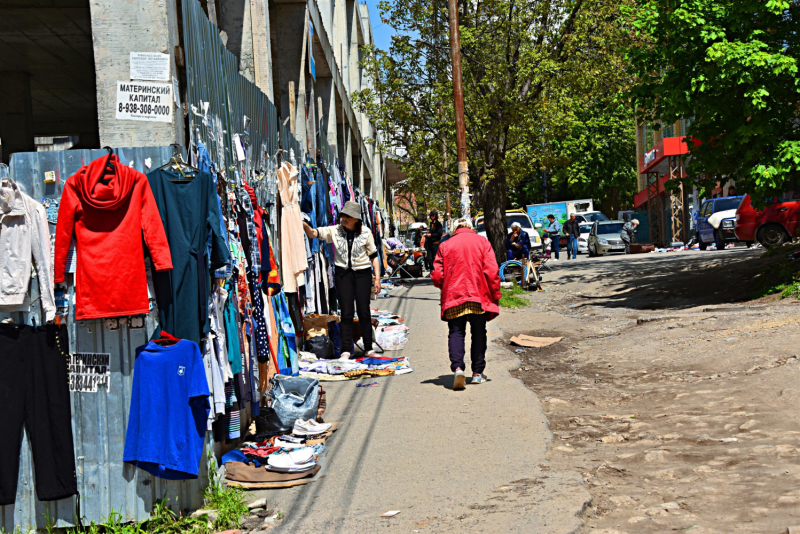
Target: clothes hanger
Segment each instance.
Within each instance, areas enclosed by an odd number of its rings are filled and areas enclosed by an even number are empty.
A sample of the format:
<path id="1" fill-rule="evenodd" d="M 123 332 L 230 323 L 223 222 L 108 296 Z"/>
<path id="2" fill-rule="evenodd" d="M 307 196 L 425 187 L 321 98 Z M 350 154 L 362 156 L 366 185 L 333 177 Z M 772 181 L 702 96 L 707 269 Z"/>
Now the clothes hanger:
<path id="1" fill-rule="evenodd" d="M 203 172 L 183 160 L 183 157 L 180 151 L 180 145 L 176 144 L 169 145 L 176 147 L 176 149 L 171 159 L 159 168 L 159 170 L 165 170 L 169 167 L 177 171 L 183 178 L 169 180 L 175 183 L 186 183 L 191 182 L 194 178 L 194 174 Z M 183 171 L 188 169 L 189 173 Z"/>
<path id="2" fill-rule="evenodd" d="M 161 346 L 170 346 L 177 343 L 182 340 L 174 336 L 163 330 L 161 330 L 160 337 L 156 339 L 153 339 L 153 342 Z"/>
<path id="3" fill-rule="evenodd" d="M 108 153 L 105 163 L 103 172 L 101 176 L 102 177 L 109 175 L 115 175 L 116 171 L 115 164 L 111 162 L 111 157 L 113 154 L 113 150 L 110 146 L 106 146 L 102 148 L 105 148 Z"/>

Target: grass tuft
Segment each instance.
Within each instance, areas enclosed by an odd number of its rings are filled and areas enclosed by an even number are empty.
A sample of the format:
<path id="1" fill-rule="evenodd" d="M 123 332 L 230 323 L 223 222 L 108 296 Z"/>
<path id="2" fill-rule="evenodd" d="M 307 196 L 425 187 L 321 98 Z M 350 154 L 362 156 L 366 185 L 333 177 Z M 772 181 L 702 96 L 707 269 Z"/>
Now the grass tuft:
<path id="1" fill-rule="evenodd" d="M 515 284 L 511 289 L 501 288 L 501 298 L 499 303 L 501 307 L 512 308 L 524 307 L 530 305 L 530 301 L 516 295 L 522 295 L 527 294 L 525 290 Z"/>

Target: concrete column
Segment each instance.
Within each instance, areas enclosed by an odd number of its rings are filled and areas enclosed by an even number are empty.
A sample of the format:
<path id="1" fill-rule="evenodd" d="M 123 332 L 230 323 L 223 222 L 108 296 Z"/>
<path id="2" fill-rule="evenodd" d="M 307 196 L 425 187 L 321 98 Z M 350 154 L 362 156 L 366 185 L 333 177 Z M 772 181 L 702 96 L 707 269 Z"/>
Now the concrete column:
<path id="1" fill-rule="evenodd" d="M 343 58 L 343 46 L 349 45 L 348 34 L 348 27 L 346 15 L 347 11 L 346 0 L 331 0 L 333 4 L 332 22 L 333 30 L 330 32 L 331 44 L 337 65 L 340 70 L 340 75 L 344 75 L 343 68 L 344 63 Z"/>
<path id="2" fill-rule="evenodd" d="M 316 161 L 317 148 L 318 122 L 316 100 L 313 81 L 309 75 L 307 82 L 307 86 L 311 89 L 307 92 L 306 99 L 306 135 L 307 139 L 308 153 L 312 160 Z"/>
<path id="3" fill-rule="evenodd" d="M 30 74 L 19 71 L 0 72 L 0 123 L 0 138 L 3 163 L 9 163 L 11 154 L 18 152 L 31 152 L 35 150 L 32 110 L 32 103 Z"/>
<path id="4" fill-rule="evenodd" d="M 270 36 L 270 20 L 268 10 L 268 0 L 250 0 L 251 10 L 252 34 L 254 61 L 254 73 L 255 83 L 268 97 L 274 104 L 275 98 L 273 85 L 272 56 Z"/>
<path id="5" fill-rule="evenodd" d="M 359 56 L 359 43 L 358 39 L 359 29 L 359 18 L 357 6 L 354 1 L 352 5 L 348 0 L 348 13 L 351 19 L 349 35 L 350 44 L 349 47 L 348 68 L 347 87 L 347 93 L 352 94 L 360 89 Z"/>
<path id="6" fill-rule="evenodd" d="M 338 154 L 337 149 L 337 124 L 335 94 L 335 90 L 333 78 L 318 78 L 316 86 L 318 95 L 322 100 L 322 118 L 321 131 L 325 137 L 334 154 Z"/>
<path id="7" fill-rule="evenodd" d="M 333 13 L 333 4 L 334 0 L 317 0 L 317 4 L 320 15 L 321 20 L 325 31 L 330 35 L 332 31 Z"/>
<path id="8" fill-rule="evenodd" d="M 300 74 L 304 71 L 306 65 L 302 64 L 306 45 L 307 35 L 301 28 L 307 29 L 305 4 L 283 3 L 274 5 L 276 9 L 270 10 L 269 15 L 274 23 L 270 26 L 275 29 L 276 61 L 273 65 L 274 73 L 277 77 L 280 94 L 275 96 L 281 117 L 285 119 L 290 116 L 289 97 L 289 81 L 294 82 L 297 93 L 296 112 L 295 110 L 296 130 L 303 129 L 303 136 L 297 135 L 304 147 L 305 139 L 305 76 L 301 78 Z"/>
<path id="9" fill-rule="evenodd" d="M 354 176 L 352 136 L 350 131 L 350 127 L 346 122 L 344 125 L 344 164 L 345 170 L 353 185 L 355 188 L 359 185 L 356 174 Z"/>
<path id="10" fill-rule="evenodd" d="M 94 51 L 100 144 L 115 147 L 164 146 L 177 142 L 185 146 L 184 120 L 182 110 L 173 107 L 173 120 L 169 123 L 122 120 L 116 120 L 116 95 L 117 81 L 130 81 L 129 52 L 157 52 L 171 55 L 171 75 L 177 76 L 174 54 L 175 47 L 179 45 L 178 20 L 175 0 L 141 0 L 134 2 L 111 0 L 89 0 Z"/>
<path id="11" fill-rule="evenodd" d="M 244 0 L 244 13 L 242 23 L 241 51 L 239 56 L 240 60 L 239 65 L 240 74 L 246 78 L 250 82 L 255 83 L 255 67 L 253 41 L 251 3 L 249 0 Z"/>

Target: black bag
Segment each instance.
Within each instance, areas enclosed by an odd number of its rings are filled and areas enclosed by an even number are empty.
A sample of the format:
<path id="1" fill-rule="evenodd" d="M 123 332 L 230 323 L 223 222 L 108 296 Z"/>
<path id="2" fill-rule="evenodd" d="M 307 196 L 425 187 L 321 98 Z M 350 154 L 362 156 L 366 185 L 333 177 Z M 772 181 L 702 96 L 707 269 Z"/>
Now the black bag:
<path id="1" fill-rule="evenodd" d="M 262 435 L 262 434 L 277 435 L 291 433 L 293 427 L 286 427 L 281 420 L 273 408 L 261 406 L 259 415 L 255 417 L 256 429 L 257 434 Z"/>
<path id="2" fill-rule="evenodd" d="M 313 353 L 319 359 L 335 359 L 335 351 L 333 343 L 328 336 L 322 335 L 318 335 L 310 338 L 306 340 L 303 349 L 304 351 Z"/>

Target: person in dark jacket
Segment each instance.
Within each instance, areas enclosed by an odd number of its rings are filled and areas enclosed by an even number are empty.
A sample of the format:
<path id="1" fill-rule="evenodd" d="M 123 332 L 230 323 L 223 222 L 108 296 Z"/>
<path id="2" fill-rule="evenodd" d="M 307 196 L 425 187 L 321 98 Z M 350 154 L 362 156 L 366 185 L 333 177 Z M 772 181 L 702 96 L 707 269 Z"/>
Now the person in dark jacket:
<path id="1" fill-rule="evenodd" d="M 562 229 L 567 239 L 567 259 L 577 259 L 578 244 L 578 240 L 580 236 L 580 227 L 578 222 L 574 213 L 570 215 L 570 219 L 563 224 Z"/>
<path id="2" fill-rule="evenodd" d="M 427 252 L 425 261 L 428 270 L 432 270 L 434 260 L 438 251 L 443 232 L 443 227 L 441 223 L 438 219 L 438 212 L 434 210 L 430 212 L 430 226 L 429 230 L 425 235 L 425 247 Z"/>
<path id="3" fill-rule="evenodd" d="M 623 241 L 625 245 L 625 253 L 630 255 L 630 245 L 637 242 L 636 234 L 636 230 L 640 222 L 636 219 L 632 219 L 632 220 L 624 224 L 623 229 L 620 236 Z"/>
<path id="4" fill-rule="evenodd" d="M 440 247 L 431 276 L 434 286 L 441 289 L 441 320 L 448 322 L 448 345 L 451 369 L 454 374 L 453 390 L 463 390 L 466 382 L 465 367 L 465 344 L 467 323 L 471 331 L 471 345 L 470 349 L 472 377 L 470 384 L 476 385 L 483 383 L 486 364 L 487 335 L 486 324 L 499 315 L 500 286 L 499 270 L 492 248 L 487 239 L 476 234 L 469 220 L 459 219 L 453 223 L 452 237 Z"/>
<path id="5" fill-rule="evenodd" d="M 522 229 L 520 224 L 516 222 L 512 224 L 512 231 L 508 236 L 506 242 L 507 260 L 520 260 L 528 258 L 531 244 L 529 234 Z"/>

